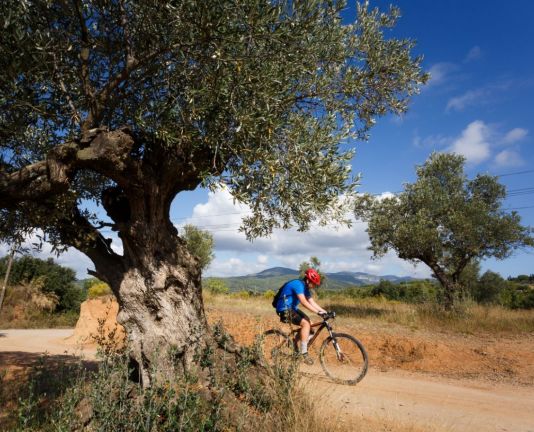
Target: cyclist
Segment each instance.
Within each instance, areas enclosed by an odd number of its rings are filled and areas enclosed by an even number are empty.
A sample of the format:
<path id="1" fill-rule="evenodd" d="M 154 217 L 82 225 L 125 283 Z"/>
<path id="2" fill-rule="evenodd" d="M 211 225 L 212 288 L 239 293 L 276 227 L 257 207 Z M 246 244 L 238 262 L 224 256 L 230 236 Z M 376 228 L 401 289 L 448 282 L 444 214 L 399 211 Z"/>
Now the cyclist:
<path id="1" fill-rule="evenodd" d="M 314 268 L 310 268 L 305 271 L 304 278 L 291 280 L 285 283 L 280 289 L 276 306 L 276 311 L 282 323 L 290 323 L 300 326 L 299 336 L 299 340 L 294 342 L 299 343 L 299 356 L 306 364 L 313 365 L 313 359 L 309 356 L 307 347 L 311 329 L 311 323 L 309 317 L 297 307 L 301 304 L 307 309 L 319 315 L 328 313 L 312 299 L 312 291 L 321 284 L 321 279 L 319 274 Z"/>

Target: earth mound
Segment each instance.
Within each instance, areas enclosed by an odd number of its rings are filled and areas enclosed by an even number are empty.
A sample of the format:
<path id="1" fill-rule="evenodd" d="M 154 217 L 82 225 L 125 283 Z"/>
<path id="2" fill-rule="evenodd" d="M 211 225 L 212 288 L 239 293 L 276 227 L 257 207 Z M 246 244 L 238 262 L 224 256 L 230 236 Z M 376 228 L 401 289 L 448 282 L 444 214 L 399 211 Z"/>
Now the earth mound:
<path id="1" fill-rule="evenodd" d="M 67 338 L 66 342 L 75 344 L 88 345 L 93 345 L 103 338 L 110 339 L 119 344 L 123 343 L 125 339 L 125 332 L 123 327 L 117 323 L 118 305 L 117 301 L 111 296 L 106 296 L 93 299 L 88 299 L 81 304 L 80 312 L 80 316 L 75 327 L 73 335 Z"/>

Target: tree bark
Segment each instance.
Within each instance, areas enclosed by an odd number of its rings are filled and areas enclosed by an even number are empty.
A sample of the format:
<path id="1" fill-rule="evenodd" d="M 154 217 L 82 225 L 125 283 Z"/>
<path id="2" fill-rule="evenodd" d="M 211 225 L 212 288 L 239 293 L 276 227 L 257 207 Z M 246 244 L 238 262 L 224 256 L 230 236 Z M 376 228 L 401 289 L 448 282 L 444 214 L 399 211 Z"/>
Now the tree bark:
<path id="1" fill-rule="evenodd" d="M 65 210 L 56 221 L 62 244 L 74 247 L 89 256 L 96 270 L 89 272 L 110 285 L 119 303 L 118 321 L 126 330 L 129 346 L 143 385 L 150 386 L 154 379 L 175 370 L 185 372 L 190 367 L 196 353 L 204 346 L 208 333 L 201 292 L 201 271 L 197 259 L 188 252 L 184 241 L 179 238 L 169 216 L 171 202 L 179 191 L 194 189 L 201 181 L 200 173 L 206 170 L 211 160 L 210 155 L 195 164 L 190 160 L 191 152 L 183 150 L 170 155 L 163 142 L 151 141 L 149 145 L 133 135 L 126 127 L 109 132 L 105 127 L 86 131 L 80 139 L 69 142 L 48 153 L 47 159 L 12 173 L 0 171 L 0 203 L 2 207 L 16 209 L 19 202 L 32 201 L 50 204 L 68 191 L 80 170 L 90 170 L 105 177 L 113 183 L 102 192 L 101 203 L 113 222 L 112 226 L 122 240 L 123 252 L 121 256 L 112 250 L 110 240 L 105 238 L 77 207 L 75 200 L 70 211 Z M 131 152 L 144 143 L 145 151 L 142 156 L 132 157 Z"/>
<path id="2" fill-rule="evenodd" d="M 14 257 L 16 250 L 16 244 L 13 244 L 8 260 L 8 264 L 1 291 L 0 292 L 0 312 L 2 308 L 5 292 L 8 284 L 11 268 L 13 263 Z"/>
<path id="3" fill-rule="evenodd" d="M 455 280 L 448 276 L 446 272 L 436 264 L 428 264 L 433 271 L 436 277 L 441 284 L 444 290 L 444 306 L 445 310 L 450 311 L 454 308 L 455 297 L 458 288 L 458 284 Z"/>
<path id="4" fill-rule="evenodd" d="M 150 386 L 154 379 L 163 378 L 172 372 L 185 372 L 190 368 L 196 353 L 206 344 L 207 330 L 207 321 L 205 316 L 201 291 L 201 278 L 196 261 L 175 236 L 176 250 L 174 254 L 156 257 L 144 255 L 136 257 L 136 264 L 126 270 L 120 283 L 112 287 L 119 302 L 118 322 L 125 327 L 132 358 L 138 369 L 140 379 L 144 387 Z"/>

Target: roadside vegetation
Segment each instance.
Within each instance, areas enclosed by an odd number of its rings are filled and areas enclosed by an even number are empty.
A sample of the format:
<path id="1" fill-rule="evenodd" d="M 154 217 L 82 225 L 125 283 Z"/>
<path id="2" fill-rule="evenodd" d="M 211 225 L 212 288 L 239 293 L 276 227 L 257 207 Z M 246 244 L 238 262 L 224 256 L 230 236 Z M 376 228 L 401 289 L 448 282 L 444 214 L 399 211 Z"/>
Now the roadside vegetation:
<path id="1" fill-rule="evenodd" d="M 27 256 L 23 256 L 14 260 L 0 315 L 0 328 L 38 328 L 71 327 L 75 325 L 79 315 L 80 305 L 86 298 L 86 289 L 77 283 L 74 271 L 55 263 L 52 259 L 44 260 Z M 7 266 L 7 256 L 0 260 L 0 280 L 4 278 Z"/>
<path id="2" fill-rule="evenodd" d="M 391 324 L 416 329 L 432 331 L 446 331 L 471 334 L 492 333 L 525 334 L 534 331 L 534 306 L 531 302 L 534 295 L 534 284 L 528 282 L 533 276 L 520 276 L 506 280 L 492 272 L 486 272 L 469 287 L 464 290 L 461 298 L 456 300 L 454 310 L 445 310 L 441 305 L 441 287 L 437 282 L 430 280 L 415 281 L 396 284 L 384 280 L 377 284 L 334 291 L 320 290 L 318 294 L 322 305 L 335 311 L 342 320 Z M 238 311 L 244 310 L 258 314 L 272 314 L 271 300 L 275 293 L 272 289 L 262 293 L 243 291 L 224 294 L 217 292 L 205 290 L 204 295 L 207 305 L 211 304 Z M 487 292 L 493 293 L 489 302 Z M 486 292 L 482 298 L 476 296 Z M 493 284 L 489 284 L 490 275 Z M 222 279 L 219 284 L 225 284 Z M 228 301 L 229 296 L 233 301 Z"/>
<path id="3" fill-rule="evenodd" d="M 262 366 L 254 346 L 238 349 L 238 356 L 229 355 L 235 347 L 233 340 L 220 325 L 213 326 L 213 338 L 218 342 L 214 347 L 206 348 L 200 355 L 198 368 L 185 375 L 179 374 L 157 382 L 149 388 L 143 388 L 132 374 L 127 353 L 105 344 L 101 346 L 98 363 L 85 363 L 81 361 L 59 361 L 44 356 L 22 381 L 7 380 L 0 374 L 0 405 L 11 408 L 0 416 L 0 429 L 13 431 L 86 430 L 111 431 L 257 431 L 273 431 L 286 430 L 319 432 L 325 429 L 336 432 L 352 430 L 332 419 L 319 418 L 314 404 L 300 389 L 296 363 L 280 364 L 272 368 Z"/>

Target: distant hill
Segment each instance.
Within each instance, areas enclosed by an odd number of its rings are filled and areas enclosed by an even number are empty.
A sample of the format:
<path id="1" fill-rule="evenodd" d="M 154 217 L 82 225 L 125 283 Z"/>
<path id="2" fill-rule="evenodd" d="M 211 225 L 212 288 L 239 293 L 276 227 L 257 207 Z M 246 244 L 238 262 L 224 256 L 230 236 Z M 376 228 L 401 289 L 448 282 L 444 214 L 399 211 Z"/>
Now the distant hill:
<path id="1" fill-rule="evenodd" d="M 217 279 L 222 279 L 229 287 L 231 291 L 252 291 L 263 292 L 269 290 L 275 291 L 284 283 L 290 279 L 299 277 L 299 271 L 283 267 L 274 267 L 257 273 L 243 276 L 227 277 L 217 277 Z M 415 280 L 415 278 L 407 277 L 401 277 L 393 275 L 387 275 L 379 276 L 361 272 L 338 272 L 336 273 L 326 273 L 326 280 L 325 289 L 334 290 L 344 289 L 353 286 L 359 286 L 377 283 L 381 280 L 387 280 L 393 283 L 398 283 Z"/>

